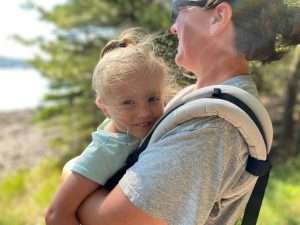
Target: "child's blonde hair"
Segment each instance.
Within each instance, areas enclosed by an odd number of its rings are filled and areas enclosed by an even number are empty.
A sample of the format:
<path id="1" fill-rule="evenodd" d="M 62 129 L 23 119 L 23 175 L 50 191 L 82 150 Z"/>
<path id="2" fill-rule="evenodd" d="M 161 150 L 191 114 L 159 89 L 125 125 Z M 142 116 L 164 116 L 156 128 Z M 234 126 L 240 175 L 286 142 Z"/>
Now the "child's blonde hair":
<path id="1" fill-rule="evenodd" d="M 129 79 L 136 79 L 138 75 L 144 77 L 140 79 L 148 77 L 155 79 L 160 78 L 166 87 L 167 88 L 170 79 L 168 69 L 163 60 L 155 56 L 152 50 L 151 38 L 147 37 L 142 38 L 135 28 L 121 34 L 119 39 L 108 42 L 101 52 L 99 61 L 94 71 L 92 81 L 94 90 L 95 90 L 97 97 L 104 100 L 109 95 L 110 91 L 116 84 L 120 84 L 120 82 L 129 82 Z"/>

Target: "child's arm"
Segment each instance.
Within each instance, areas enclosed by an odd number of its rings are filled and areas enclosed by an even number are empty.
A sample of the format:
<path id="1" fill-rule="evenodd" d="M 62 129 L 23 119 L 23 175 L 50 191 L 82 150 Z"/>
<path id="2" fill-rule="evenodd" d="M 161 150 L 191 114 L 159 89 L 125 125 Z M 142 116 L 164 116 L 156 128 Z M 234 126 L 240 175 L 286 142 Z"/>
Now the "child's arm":
<path id="1" fill-rule="evenodd" d="M 56 195 L 53 201 L 47 211 L 46 216 L 46 225 L 78 225 L 80 224 L 77 217 L 76 213 L 78 208 L 85 198 L 99 187 L 99 184 L 96 183 L 76 173 L 71 173 L 63 182 Z"/>
<path id="2" fill-rule="evenodd" d="M 83 225 L 90 225 L 95 223 L 95 214 L 96 216 L 98 210 L 101 206 L 106 197 L 109 193 L 108 191 L 107 191 L 103 188 L 99 189 L 98 189 L 88 196 L 80 206 L 77 213 L 78 219 Z"/>

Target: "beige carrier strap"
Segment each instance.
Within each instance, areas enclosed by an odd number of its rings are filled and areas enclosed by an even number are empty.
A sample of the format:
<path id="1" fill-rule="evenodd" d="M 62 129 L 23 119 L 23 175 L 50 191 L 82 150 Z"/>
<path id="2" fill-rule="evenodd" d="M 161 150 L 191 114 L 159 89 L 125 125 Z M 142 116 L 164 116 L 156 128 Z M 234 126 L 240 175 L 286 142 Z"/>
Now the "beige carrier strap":
<path id="1" fill-rule="evenodd" d="M 272 144 L 273 132 L 271 120 L 264 106 L 253 96 L 249 93 L 239 88 L 226 85 L 216 85 L 210 86 L 198 90 L 194 90 L 192 93 L 184 95 L 184 96 L 173 101 L 171 105 L 168 105 L 166 113 L 173 111 L 159 123 L 152 135 L 150 142 L 156 142 L 167 132 L 173 129 L 180 124 L 193 119 L 210 116 L 217 116 L 222 118 L 230 123 L 239 130 L 249 147 L 249 153 L 251 156 L 260 160 L 266 160 L 267 154 L 270 150 Z M 262 126 L 265 135 L 266 143 L 263 136 L 254 122 L 244 110 L 231 102 L 216 98 L 211 98 L 212 94 L 215 89 L 220 89 L 224 93 L 234 96 L 244 102 L 254 113 Z M 179 105 L 184 104 L 185 104 L 172 111 L 172 110 Z"/>

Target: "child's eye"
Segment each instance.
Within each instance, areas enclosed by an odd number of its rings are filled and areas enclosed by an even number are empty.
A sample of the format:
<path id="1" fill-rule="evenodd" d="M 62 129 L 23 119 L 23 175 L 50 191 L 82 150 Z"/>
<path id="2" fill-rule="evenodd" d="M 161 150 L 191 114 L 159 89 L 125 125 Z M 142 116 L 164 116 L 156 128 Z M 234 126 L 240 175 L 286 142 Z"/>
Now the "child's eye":
<path id="1" fill-rule="evenodd" d="M 127 105 L 125 106 L 133 105 L 136 103 L 132 100 L 126 100 L 122 102 L 122 105 Z"/>
<path id="2" fill-rule="evenodd" d="M 148 102 L 155 102 L 160 101 L 160 97 L 156 96 L 151 96 L 148 100 Z"/>

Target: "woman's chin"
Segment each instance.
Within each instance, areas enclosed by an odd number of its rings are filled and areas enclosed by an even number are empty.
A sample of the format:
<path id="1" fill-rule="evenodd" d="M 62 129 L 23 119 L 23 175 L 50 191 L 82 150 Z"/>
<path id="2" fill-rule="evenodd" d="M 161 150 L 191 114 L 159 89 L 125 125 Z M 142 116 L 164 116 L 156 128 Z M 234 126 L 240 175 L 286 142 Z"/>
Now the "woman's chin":
<path id="1" fill-rule="evenodd" d="M 179 51 L 176 55 L 175 59 L 175 63 L 179 66 L 183 66 L 183 57 L 184 59 L 183 55 L 183 53 L 182 55 Z"/>
<path id="2" fill-rule="evenodd" d="M 188 70 L 190 69 L 189 66 L 188 61 L 187 61 L 185 56 L 183 55 L 185 54 L 180 54 L 178 53 L 175 58 L 175 61 L 176 65 L 177 65 L 184 68 Z"/>

